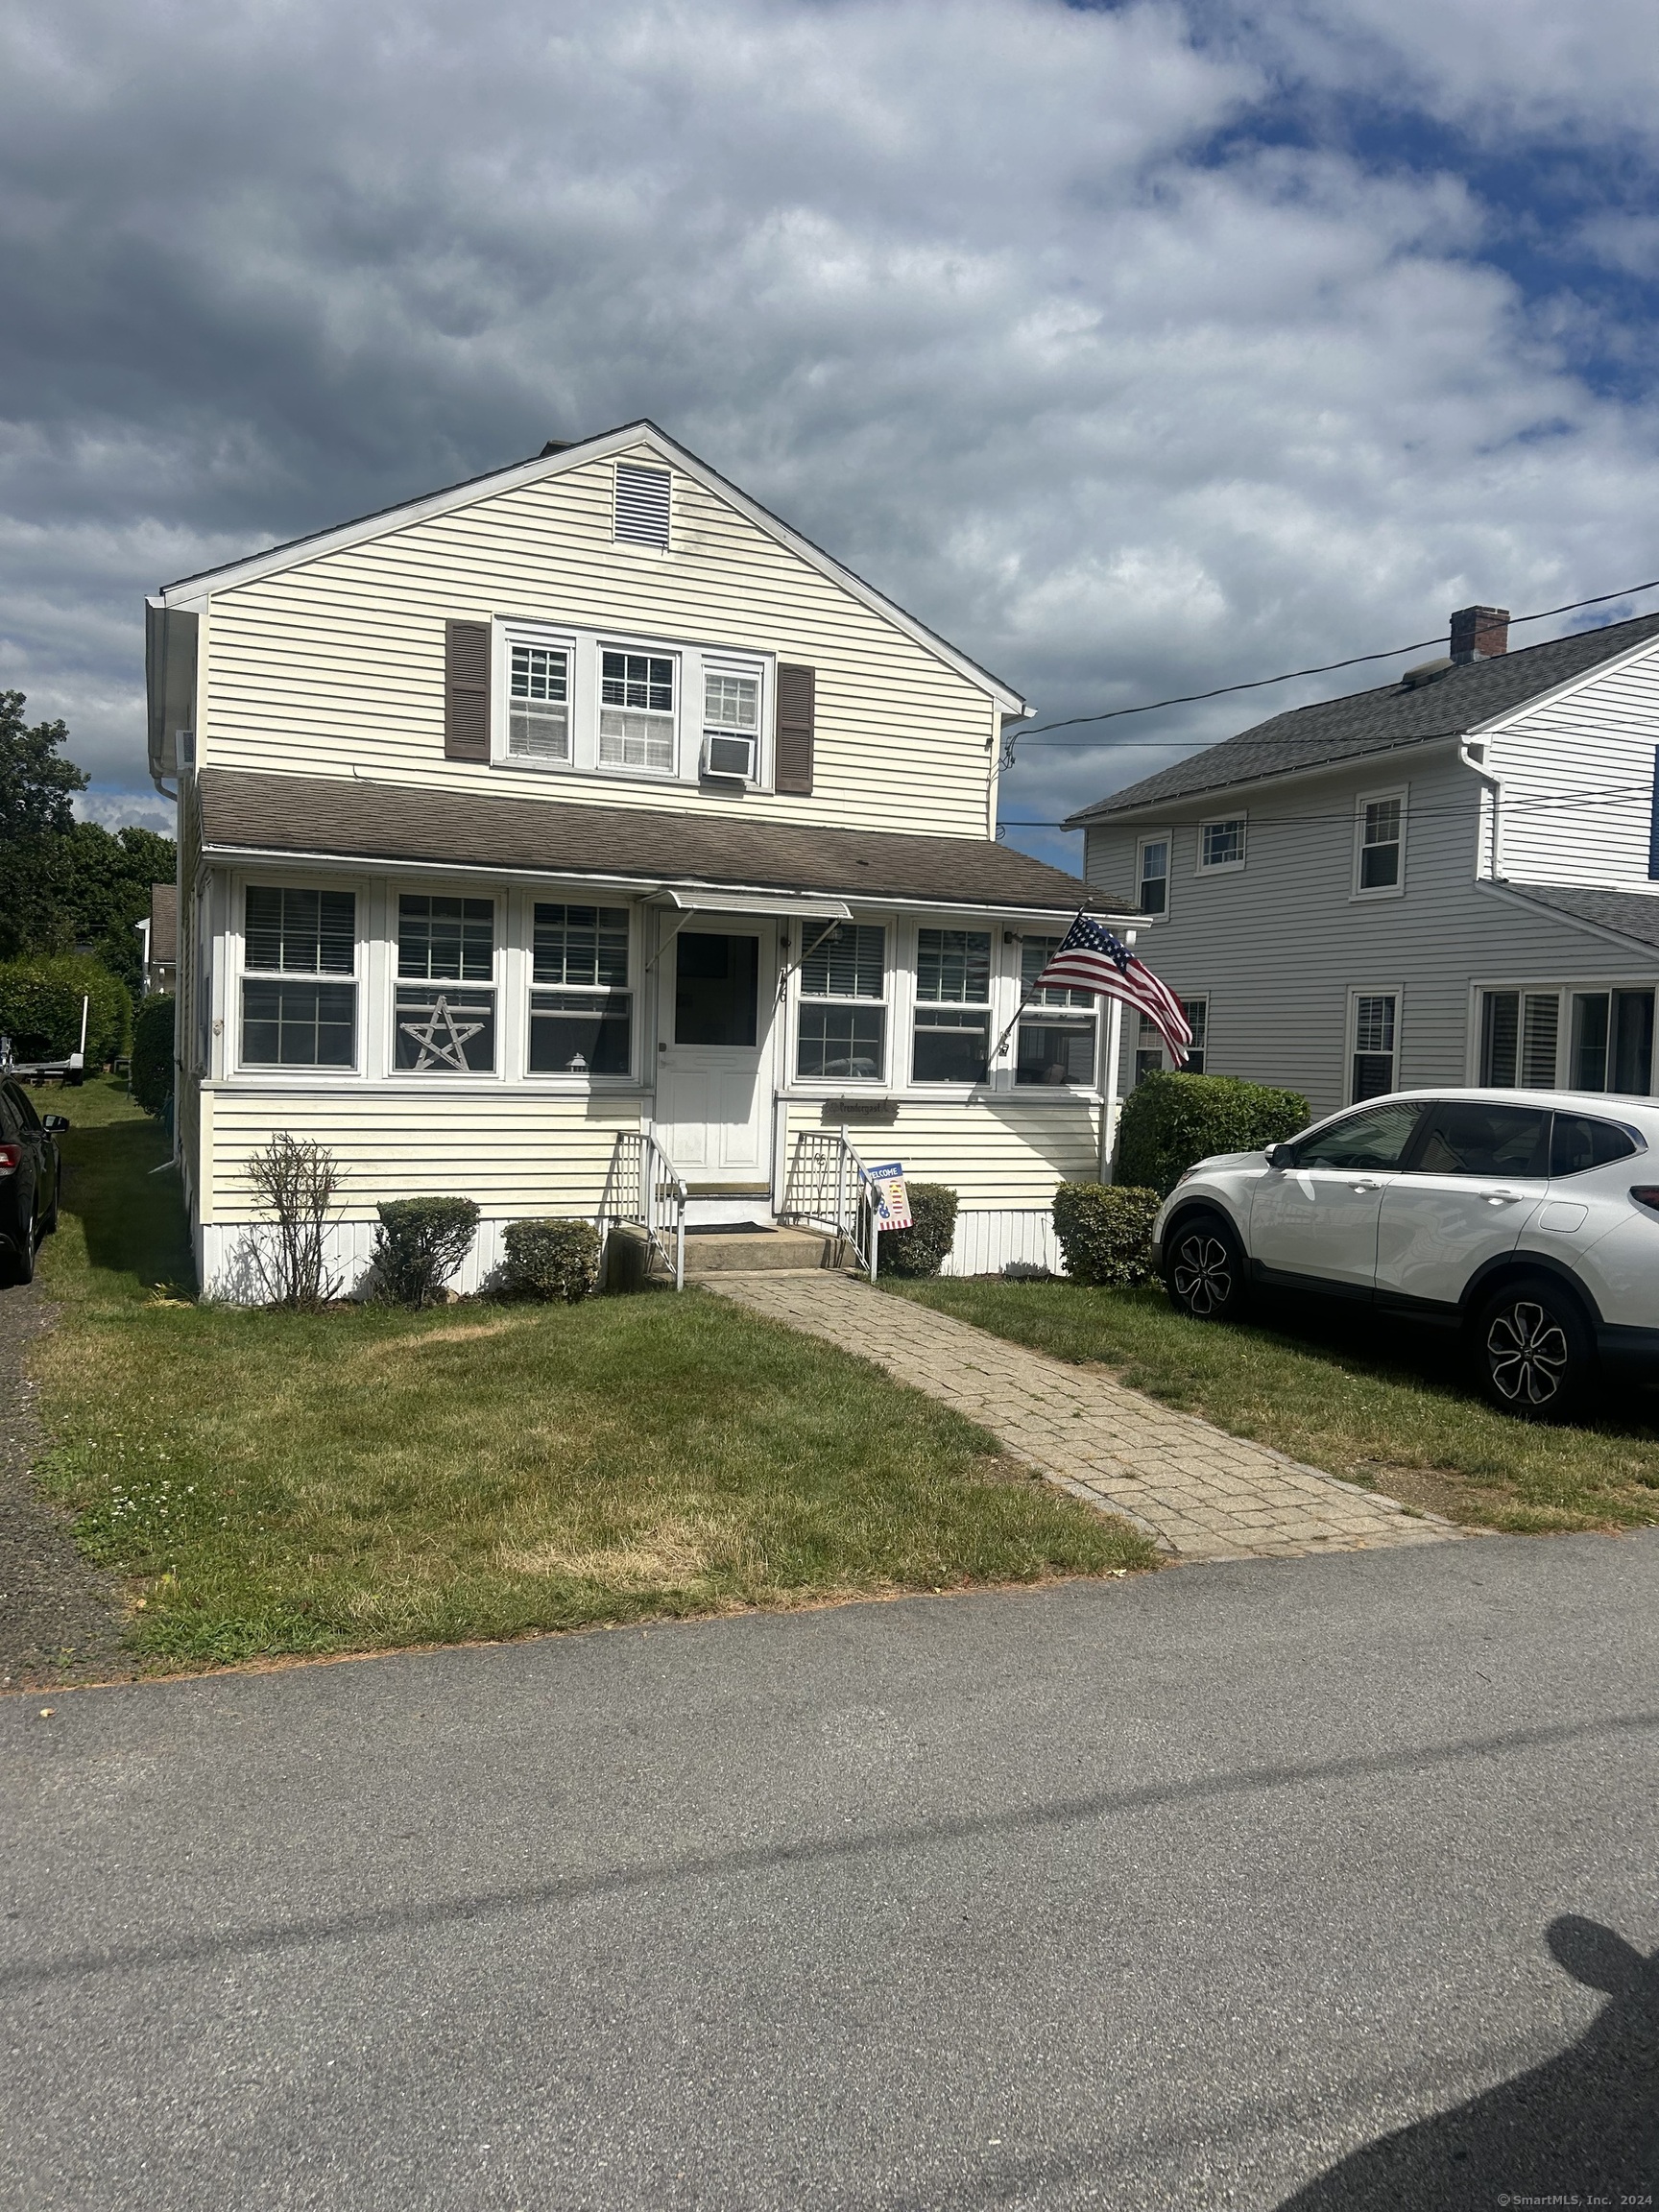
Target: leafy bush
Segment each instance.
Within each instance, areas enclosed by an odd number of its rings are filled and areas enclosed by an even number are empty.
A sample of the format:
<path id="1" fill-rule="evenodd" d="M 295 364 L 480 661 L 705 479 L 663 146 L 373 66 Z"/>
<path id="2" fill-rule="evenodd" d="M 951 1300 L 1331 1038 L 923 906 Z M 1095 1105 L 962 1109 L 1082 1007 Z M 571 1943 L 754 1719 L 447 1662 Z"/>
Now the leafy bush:
<path id="1" fill-rule="evenodd" d="M 377 1207 L 379 1221 L 372 1256 L 377 1284 L 376 1296 L 385 1302 L 418 1309 L 440 1302 L 446 1279 L 457 1269 L 472 1243 L 479 1217 L 479 1207 L 468 1198 L 437 1195 L 381 1202 Z"/>
<path id="2" fill-rule="evenodd" d="M 159 994 L 141 1000 L 133 1016 L 131 1084 L 133 1096 L 144 1111 L 154 1116 L 161 1116 L 174 1085 L 175 998 L 172 994 Z"/>
<path id="3" fill-rule="evenodd" d="M 1134 1186 L 1106 1186 L 1094 1183 L 1063 1185 L 1055 1191 L 1051 1214 L 1070 1277 L 1082 1286 L 1127 1286 L 1146 1280 L 1150 1273 L 1149 1242 L 1152 1225 L 1162 1201 L 1157 1190 Z"/>
<path id="4" fill-rule="evenodd" d="M 1254 1150 L 1290 1137 L 1310 1122 L 1309 1104 L 1300 1094 L 1228 1077 L 1162 1072 L 1149 1075 L 1123 1102 L 1118 1135 L 1118 1170 L 1123 1185 L 1147 1187 L 1166 1196 L 1189 1166 L 1214 1155 Z"/>
<path id="5" fill-rule="evenodd" d="M 908 1229 L 880 1234 L 878 1272 L 904 1278 L 921 1278 L 935 1275 L 952 1247 L 958 1205 L 957 1193 L 947 1186 L 911 1182 L 906 1185 L 913 1225 Z"/>
<path id="6" fill-rule="evenodd" d="M 14 1057 L 20 1061 L 63 1058 L 80 1047 L 83 995 L 89 998 L 85 1058 L 88 1068 L 101 1066 L 126 1050 L 131 1028 L 132 1001 L 125 985 L 89 955 L 25 957 L 0 966 L 0 1033 L 12 1037 Z"/>
<path id="7" fill-rule="evenodd" d="M 273 1217 L 274 1229 L 269 1235 L 247 1239 L 247 1256 L 271 1304 L 304 1310 L 316 1310 L 337 1295 L 343 1284 L 327 1270 L 325 1256 L 328 1228 L 343 1177 L 329 1148 L 281 1132 L 249 1161 L 247 1174 L 264 1210 Z"/>
<path id="8" fill-rule="evenodd" d="M 515 1221 L 505 1229 L 506 1272 L 509 1287 L 524 1295 L 574 1303 L 588 1296 L 596 1285 L 599 1257 L 599 1236 L 593 1225 L 582 1219 L 550 1217 Z"/>

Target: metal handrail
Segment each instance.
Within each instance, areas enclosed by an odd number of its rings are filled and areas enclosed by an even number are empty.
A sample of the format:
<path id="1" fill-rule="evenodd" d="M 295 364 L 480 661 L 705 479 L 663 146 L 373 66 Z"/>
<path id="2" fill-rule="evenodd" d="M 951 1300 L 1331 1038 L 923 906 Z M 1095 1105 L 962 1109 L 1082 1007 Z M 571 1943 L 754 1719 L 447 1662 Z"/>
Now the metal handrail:
<path id="1" fill-rule="evenodd" d="M 604 1249 L 612 1226 L 624 1222 L 641 1227 L 646 1239 L 648 1258 L 655 1257 L 673 1276 L 676 1292 L 684 1289 L 685 1216 L 688 1189 L 653 1135 L 643 1132 L 618 1132 L 597 1216 Z"/>
<path id="2" fill-rule="evenodd" d="M 780 1219 L 832 1232 L 841 1241 L 852 1245 L 860 1268 L 874 1284 L 878 1271 L 877 1192 L 866 1166 L 849 1141 L 844 1129 L 803 1131 L 797 1137 L 788 1170 Z"/>

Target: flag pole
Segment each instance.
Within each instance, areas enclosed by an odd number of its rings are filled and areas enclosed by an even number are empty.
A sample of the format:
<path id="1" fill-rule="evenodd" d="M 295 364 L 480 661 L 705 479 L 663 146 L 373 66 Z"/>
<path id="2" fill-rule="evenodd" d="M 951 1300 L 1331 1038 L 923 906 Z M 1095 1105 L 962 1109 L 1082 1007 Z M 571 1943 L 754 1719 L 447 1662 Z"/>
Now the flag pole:
<path id="1" fill-rule="evenodd" d="M 1108 998 L 1107 1038 L 1103 1074 L 1099 1138 L 1098 1179 L 1103 1186 L 1112 1180 L 1114 1142 L 1119 1099 L 1119 1065 L 1120 1061 L 1123 1001 L 1115 996 Z M 1132 952 L 1139 933 L 1129 928 L 1124 932 L 1122 942 Z"/>

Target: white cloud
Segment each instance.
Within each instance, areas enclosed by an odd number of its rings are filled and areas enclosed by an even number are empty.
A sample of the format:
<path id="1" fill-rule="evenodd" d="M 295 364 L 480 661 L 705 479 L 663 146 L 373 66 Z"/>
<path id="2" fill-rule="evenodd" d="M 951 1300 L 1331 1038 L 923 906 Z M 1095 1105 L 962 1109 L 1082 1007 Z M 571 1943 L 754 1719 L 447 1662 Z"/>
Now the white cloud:
<path id="1" fill-rule="evenodd" d="M 142 782 L 141 597 L 156 582 L 535 450 L 541 441 L 648 414 L 1058 715 L 1425 636 L 1465 598 L 1540 605 L 1642 575 L 1658 471 L 1650 409 L 1588 391 L 1567 363 L 1571 301 L 1541 316 L 1483 255 L 1494 217 L 1449 165 L 1366 167 L 1334 129 L 1308 144 L 1264 142 L 1298 83 L 1321 97 L 1368 85 L 1477 132 L 1636 131 L 1642 100 L 1577 30 L 1519 0 L 1483 79 L 1474 73 L 1488 7 L 1436 6 L 1435 50 L 1456 60 L 1450 87 L 1420 65 L 1428 11 L 1352 0 L 1200 27 L 1174 4 L 1085 12 L 1042 0 L 635 0 L 627 6 L 482 0 L 461 16 L 439 0 L 268 0 L 258 7 L 110 0 L 0 19 L 0 252 L 6 279 L 2 677 L 70 719 L 103 787 Z M 1052 815 L 1168 755 L 1030 749 L 1009 791 L 1010 812 Z M 1286 701 L 1272 694 L 1130 733 L 1214 735 Z"/>

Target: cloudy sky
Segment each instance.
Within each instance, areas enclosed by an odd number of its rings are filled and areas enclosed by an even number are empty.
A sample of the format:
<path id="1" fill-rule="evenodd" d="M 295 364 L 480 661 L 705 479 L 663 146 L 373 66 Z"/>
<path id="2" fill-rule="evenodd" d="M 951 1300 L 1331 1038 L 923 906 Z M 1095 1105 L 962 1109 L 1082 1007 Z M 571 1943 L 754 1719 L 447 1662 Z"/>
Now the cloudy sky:
<path id="1" fill-rule="evenodd" d="M 142 594 L 162 581 L 637 416 L 648 416 L 1013 683 L 1050 719 L 1426 637 L 1473 599 L 1528 611 L 1659 575 L 1655 309 L 1659 297 L 1659 51 L 1649 0 L 1201 0 L 1118 7 L 1003 0 L 0 0 L 0 682 L 69 721 L 100 819 L 159 819 L 142 764 Z M 1111 744 L 1029 743 L 1004 791 L 1009 819 L 1048 820 L 1200 742 L 1350 679 L 1105 726 Z M 1018 840 L 1061 857 L 1073 844 L 1037 830 Z"/>

